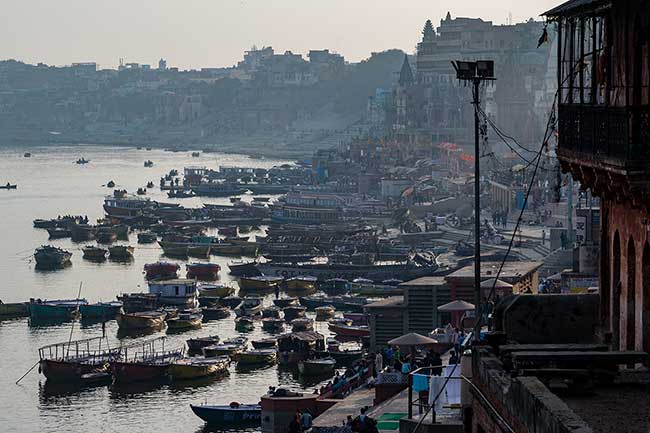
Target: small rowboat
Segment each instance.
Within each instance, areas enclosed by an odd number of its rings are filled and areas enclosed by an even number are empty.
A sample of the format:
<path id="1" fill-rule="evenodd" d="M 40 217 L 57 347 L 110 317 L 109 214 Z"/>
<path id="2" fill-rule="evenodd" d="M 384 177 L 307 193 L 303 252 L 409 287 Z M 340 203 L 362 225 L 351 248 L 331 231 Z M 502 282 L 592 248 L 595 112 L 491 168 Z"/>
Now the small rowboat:
<path id="1" fill-rule="evenodd" d="M 189 312 L 180 312 L 177 316 L 169 318 L 166 320 L 168 328 L 168 331 L 181 331 L 193 329 L 198 329 L 202 327 L 202 322 L 203 316 L 201 313 Z"/>
<path id="2" fill-rule="evenodd" d="M 269 307 L 263 310 L 262 311 L 262 317 L 265 318 L 280 318 L 281 314 L 281 310 L 279 308 L 275 307 Z"/>
<path id="3" fill-rule="evenodd" d="M 291 306 L 283 309 L 285 320 L 290 321 L 294 319 L 300 318 L 305 316 L 307 308 L 306 307 L 298 306 Z"/>
<path id="4" fill-rule="evenodd" d="M 117 321 L 119 329 L 126 330 L 154 329 L 163 327 L 167 313 L 159 311 L 147 311 L 143 312 L 123 313 L 117 314 Z"/>
<path id="5" fill-rule="evenodd" d="M 282 329 L 284 326 L 285 322 L 283 319 L 279 318 L 274 318 L 270 317 L 268 318 L 263 318 L 262 321 L 262 327 L 265 331 L 272 332 L 278 331 Z"/>
<path id="6" fill-rule="evenodd" d="M 238 357 L 238 365 L 266 365 L 275 363 L 277 360 L 277 351 L 274 349 L 261 349 L 255 350 L 247 351 L 240 353 Z"/>
<path id="7" fill-rule="evenodd" d="M 220 338 L 217 334 L 212 336 L 202 337 L 190 339 L 186 340 L 189 352 L 194 353 L 201 353 L 203 348 L 211 345 L 215 345 L 219 343 Z"/>
<path id="8" fill-rule="evenodd" d="M 240 277 L 239 285 L 241 289 L 251 291 L 272 291 L 283 281 L 283 277 L 261 276 L 257 276 L 255 277 Z"/>
<path id="9" fill-rule="evenodd" d="M 239 330 L 248 331 L 250 331 L 254 329 L 254 320 L 249 317 L 244 316 L 240 317 L 235 318 L 235 328 Z"/>
<path id="10" fill-rule="evenodd" d="M 226 340 L 221 344 L 209 346 L 203 348 L 203 353 L 205 357 L 212 357 L 216 356 L 227 355 L 233 357 L 244 351 L 248 343 L 248 339 L 244 337 L 238 337 L 232 339 Z"/>
<path id="11" fill-rule="evenodd" d="M 327 358 L 313 359 L 301 361 L 298 365 L 298 369 L 300 374 L 307 376 L 320 376 L 326 374 L 330 374 L 333 372 L 336 365 L 336 361 L 333 358 L 329 357 Z"/>
<path id="12" fill-rule="evenodd" d="M 57 239 L 68 238 L 72 236 L 72 234 L 70 230 L 65 228 L 55 227 L 57 228 L 49 228 L 47 229 L 49 237 L 49 239 Z"/>
<path id="13" fill-rule="evenodd" d="M 234 308 L 238 306 L 242 303 L 242 298 L 238 296 L 234 295 L 230 295 L 223 298 L 219 301 L 219 303 L 225 306 L 227 306 L 231 308 Z"/>
<path id="14" fill-rule="evenodd" d="M 81 305 L 87 304 L 86 299 L 58 300 L 50 300 L 30 299 L 29 309 L 31 319 L 35 321 L 60 320 L 65 320 L 75 318 L 78 316 L 78 310 Z"/>
<path id="15" fill-rule="evenodd" d="M 234 402 L 229 405 L 212 406 L 206 405 L 196 406 L 191 404 L 190 406 L 194 414 L 210 425 L 230 425 L 235 424 L 242 425 L 261 426 L 261 406 L 256 404 L 241 404 Z"/>
<path id="16" fill-rule="evenodd" d="M 82 248 L 83 254 L 83 258 L 87 260 L 96 261 L 101 261 L 105 260 L 109 250 L 94 246 L 87 246 Z"/>
<path id="17" fill-rule="evenodd" d="M 172 380 L 185 380 L 196 379 L 216 375 L 227 372 L 228 365 L 230 361 L 229 357 L 225 356 L 212 358 L 197 358 L 199 357 L 181 359 L 170 364 L 169 369 L 169 375 Z"/>
<path id="18" fill-rule="evenodd" d="M 200 296 L 218 297 L 220 298 L 228 296 L 234 293 L 235 289 L 231 286 L 220 284 L 200 284 L 197 288 Z M 188 278 L 194 278 L 189 276 L 190 274 L 188 271 Z"/>
<path id="19" fill-rule="evenodd" d="M 253 316 L 259 314 L 263 308 L 262 299 L 257 297 L 245 297 L 241 303 L 234 311 L 238 317 L 247 316 Z"/>
<path id="20" fill-rule="evenodd" d="M 123 307 L 123 303 L 118 301 L 111 302 L 100 302 L 92 304 L 88 304 L 80 305 L 79 310 L 82 316 L 82 319 L 89 320 L 87 319 L 96 320 L 112 320 L 119 314 Z"/>
<path id="21" fill-rule="evenodd" d="M 0 189 L 4 189 L 8 190 L 13 189 L 17 189 L 17 185 L 16 184 L 12 184 L 6 183 L 8 184 L 0 185 Z"/>
<path id="22" fill-rule="evenodd" d="M 315 309 L 316 315 L 316 320 L 323 321 L 325 321 L 334 317 L 336 311 L 333 307 L 329 306 L 321 306 L 323 307 L 318 307 Z"/>
<path id="23" fill-rule="evenodd" d="M 311 291 L 315 289 L 317 281 L 317 277 L 307 276 L 299 276 L 287 279 L 285 283 L 287 290 L 300 291 Z"/>
<path id="24" fill-rule="evenodd" d="M 328 323 L 329 330 L 338 335 L 346 336 L 351 337 L 365 337 L 370 335 L 370 329 L 366 326 L 353 326 L 341 325 L 333 323 Z"/>
<path id="25" fill-rule="evenodd" d="M 134 247 L 130 246 L 119 245 L 117 246 L 113 246 L 109 247 L 109 258 L 112 260 L 123 261 L 127 261 L 133 259 Z"/>
<path id="26" fill-rule="evenodd" d="M 187 273 L 186 275 L 188 279 L 192 279 L 196 278 L 200 280 L 216 280 L 218 276 L 220 270 L 220 266 L 215 263 L 192 263 L 186 265 Z M 220 295 L 222 296 L 226 296 L 231 293 L 227 293 L 226 295 Z"/>
<path id="27" fill-rule="evenodd" d="M 272 337 L 273 338 L 266 338 L 258 340 L 254 340 L 253 339 L 252 344 L 255 349 L 273 349 L 277 348 L 277 339 Z"/>
<path id="28" fill-rule="evenodd" d="M 294 297 L 287 297 L 289 298 L 284 298 L 274 299 L 273 301 L 274 305 L 280 308 L 283 308 L 291 306 L 298 306 L 299 302 L 298 298 Z"/>
<path id="29" fill-rule="evenodd" d="M 227 307 L 219 305 L 213 305 L 215 304 L 209 306 L 205 306 L 200 309 L 203 314 L 204 320 L 217 320 L 226 318 L 230 316 L 230 311 Z"/>
<path id="30" fill-rule="evenodd" d="M 303 318 L 298 318 L 291 321 L 292 328 L 293 332 L 308 331 L 314 330 L 313 329 L 313 321 L 310 319 L 305 317 Z"/>

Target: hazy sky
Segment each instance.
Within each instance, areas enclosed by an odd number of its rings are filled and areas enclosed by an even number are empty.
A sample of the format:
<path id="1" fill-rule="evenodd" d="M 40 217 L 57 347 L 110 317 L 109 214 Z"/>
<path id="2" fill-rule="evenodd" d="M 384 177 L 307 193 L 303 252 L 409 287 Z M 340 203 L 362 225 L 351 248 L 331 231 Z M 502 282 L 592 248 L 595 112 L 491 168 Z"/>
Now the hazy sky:
<path id="1" fill-rule="evenodd" d="M 115 67 L 120 57 L 128 61 L 155 64 L 160 57 L 166 58 L 170 67 L 191 68 L 231 66 L 241 59 L 243 51 L 253 46 L 271 45 L 278 51 L 290 50 L 304 54 L 310 49 L 328 48 L 344 55 L 348 60 L 355 61 L 368 57 L 371 52 L 397 48 L 412 52 L 420 37 L 421 28 L 428 17 L 437 26 L 448 10 L 454 16 L 480 17 L 503 25 L 510 12 L 515 23 L 535 16 L 564 0 L 282 0 L 0 0 L 0 59 L 13 58 L 31 63 L 42 62 L 59 65 L 83 61 L 96 61 L 103 67 Z"/>

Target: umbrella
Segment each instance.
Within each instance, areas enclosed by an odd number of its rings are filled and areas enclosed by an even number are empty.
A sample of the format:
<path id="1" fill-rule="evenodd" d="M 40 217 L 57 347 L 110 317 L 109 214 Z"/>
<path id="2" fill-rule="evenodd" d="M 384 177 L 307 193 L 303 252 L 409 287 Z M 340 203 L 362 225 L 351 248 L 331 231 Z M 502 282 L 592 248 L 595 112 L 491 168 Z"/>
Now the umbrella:
<path id="1" fill-rule="evenodd" d="M 408 333 L 408 334 L 395 338 L 387 342 L 389 345 L 402 346 L 417 346 L 435 344 L 439 342 L 434 339 L 415 333 Z"/>
<path id="2" fill-rule="evenodd" d="M 438 311 L 445 312 L 460 312 L 474 310 L 475 306 L 472 304 L 465 301 L 460 300 L 456 300 L 438 307 Z"/>
<path id="3" fill-rule="evenodd" d="M 514 286 L 510 284 L 499 279 L 491 278 L 481 282 L 480 287 L 483 288 L 487 288 L 491 289 L 494 286 L 495 289 L 510 289 Z"/>

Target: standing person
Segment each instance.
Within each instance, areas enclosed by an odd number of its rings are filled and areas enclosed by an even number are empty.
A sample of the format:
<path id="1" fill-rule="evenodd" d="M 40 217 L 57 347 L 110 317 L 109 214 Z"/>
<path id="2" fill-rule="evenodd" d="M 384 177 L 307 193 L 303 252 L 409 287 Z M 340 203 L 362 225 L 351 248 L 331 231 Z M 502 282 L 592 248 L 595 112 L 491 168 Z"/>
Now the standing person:
<path id="1" fill-rule="evenodd" d="M 387 365 L 391 365 L 393 361 L 393 350 L 391 346 L 389 346 L 385 349 L 386 363 Z"/>
<path id="2" fill-rule="evenodd" d="M 381 354 L 381 353 L 378 352 L 375 357 L 374 363 L 375 369 L 375 376 L 383 370 L 383 358 Z"/>
<path id="3" fill-rule="evenodd" d="M 442 365 L 442 360 L 437 351 L 431 350 L 430 355 L 430 363 L 433 368 L 432 369 L 432 374 L 436 376 L 440 376 L 442 373 L 443 368 Z"/>
<path id="4" fill-rule="evenodd" d="M 544 245 L 545 244 L 546 234 L 545 230 L 542 230 L 542 245 Z"/>
<path id="5" fill-rule="evenodd" d="M 288 427 L 288 433 L 303 433 L 301 422 L 300 412 L 298 410 L 294 416 Z"/>
<path id="6" fill-rule="evenodd" d="M 312 422 L 313 418 L 309 410 L 305 410 L 301 417 L 301 426 L 303 430 L 304 431 L 305 431 L 309 430 L 312 426 Z"/>

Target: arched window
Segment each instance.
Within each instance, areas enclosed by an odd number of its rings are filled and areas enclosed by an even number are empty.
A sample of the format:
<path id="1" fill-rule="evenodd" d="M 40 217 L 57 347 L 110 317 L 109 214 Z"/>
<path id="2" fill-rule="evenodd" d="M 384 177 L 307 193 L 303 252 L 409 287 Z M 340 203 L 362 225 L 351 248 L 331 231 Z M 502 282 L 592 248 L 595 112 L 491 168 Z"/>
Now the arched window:
<path id="1" fill-rule="evenodd" d="M 642 333 L 643 351 L 650 352 L 650 245 L 646 242 L 643 249 L 642 268 L 642 306 L 643 304 L 642 313 Z"/>
<path id="2" fill-rule="evenodd" d="M 626 299 L 626 349 L 632 351 L 635 349 L 635 331 L 636 293 L 636 254 L 634 242 L 634 238 L 630 237 L 627 249 L 627 276 Z"/>
<path id="3" fill-rule="evenodd" d="M 612 279 L 611 283 L 612 317 L 613 347 L 616 349 L 620 349 L 620 317 L 621 283 L 620 279 L 621 275 L 621 254 L 620 237 L 618 231 L 616 231 L 614 237 L 612 249 Z"/>

